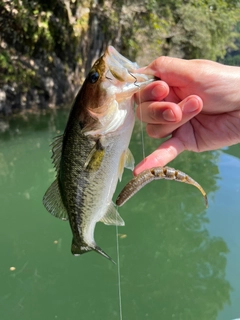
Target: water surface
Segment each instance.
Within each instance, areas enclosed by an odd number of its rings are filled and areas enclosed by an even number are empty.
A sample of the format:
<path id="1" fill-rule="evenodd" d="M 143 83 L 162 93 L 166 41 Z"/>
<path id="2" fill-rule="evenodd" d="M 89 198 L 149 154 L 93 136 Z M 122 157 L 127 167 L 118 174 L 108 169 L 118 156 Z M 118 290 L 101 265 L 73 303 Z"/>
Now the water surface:
<path id="1" fill-rule="evenodd" d="M 209 320 L 228 320 L 240 318 L 240 209 L 240 144 L 224 150 L 199 154 L 185 152 L 174 161 L 170 165 L 187 173 L 199 182 L 209 194 L 209 208 L 205 210 L 203 198 L 198 190 L 191 186 L 171 181 L 157 181 L 149 184 L 119 210 L 127 226 L 119 228 L 120 261 L 123 319 L 140 320 L 146 319 Z M 54 172 L 49 153 L 49 145 L 53 137 L 63 131 L 67 118 L 67 112 L 61 111 L 52 114 L 10 118 L 0 122 L 0 205 L 1 214 L 0 235 L 1 239 L 0 288 L 0 320 L 52 319 L 67 320 L 81 319 L 102 320 L 119 319 L 119 311 L 117 267 L 110 262 L 94 252 L 78 257 L 73 257 L 70 252 L 71 234 L 68 223 L 55 218 L 46 211 L 42 204 L 42 196 L 54 178 Z M 116 261 L 116 228 L 98 223 L 95 232 L 97 244 Z M 130 147 L 137 163 L 142 159 L 141 133 L 137 124 L 132 138 Z M 159 142 L 145 136 L 145 154 L 149 153 L 156 148 Z M 118 188 L 116 195 L 132 176 L 131 172 L 126 170 L 122 181 Z"/>

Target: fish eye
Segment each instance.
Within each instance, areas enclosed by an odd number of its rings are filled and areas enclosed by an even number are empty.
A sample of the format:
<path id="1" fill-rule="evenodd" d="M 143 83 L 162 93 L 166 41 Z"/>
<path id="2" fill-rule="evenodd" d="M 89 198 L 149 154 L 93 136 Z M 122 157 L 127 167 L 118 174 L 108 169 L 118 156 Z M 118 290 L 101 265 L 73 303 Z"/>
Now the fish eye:
<path id="1" fill-rule="evenodd" d="M 89 74 L 89 79 L 90 83 L 94 84 L 95 83 L 98 81 L 99 77 L 99 73 L 95 71 Z"/>

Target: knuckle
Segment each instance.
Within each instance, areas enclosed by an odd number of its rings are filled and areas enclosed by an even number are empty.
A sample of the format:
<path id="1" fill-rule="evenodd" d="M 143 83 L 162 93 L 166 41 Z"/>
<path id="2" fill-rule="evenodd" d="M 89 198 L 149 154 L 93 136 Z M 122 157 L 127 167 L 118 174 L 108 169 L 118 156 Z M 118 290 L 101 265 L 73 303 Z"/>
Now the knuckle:
<path id="1" fill-rule="evenodd" d="M 157 138 L 156 139 L 160 137 L 159 134 L 158 129 L 158 125 L 150 124 L 148 124 L 146 128 L 146 131 L 149 136 L 153 138 Z"/>

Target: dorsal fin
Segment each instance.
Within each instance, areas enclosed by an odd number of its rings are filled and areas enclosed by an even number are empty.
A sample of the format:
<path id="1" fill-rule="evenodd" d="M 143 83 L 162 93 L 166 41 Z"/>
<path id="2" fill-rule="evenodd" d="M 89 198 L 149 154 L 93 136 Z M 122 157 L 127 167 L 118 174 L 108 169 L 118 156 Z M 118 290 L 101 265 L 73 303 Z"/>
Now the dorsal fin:
<path id="1" fill-rule="evenodd" d="M 119 214 L 116 208 L 115 207 L 114 203 L 111 203 L 108 207 L 106 212 L 104 216 L 100 221 L 107 225 L 112 225 L 123 226 L 125 225 L 124 221 Z"/>
<path id="2" fill-rule="evenodd" d="M 43 198 L 43 203 L 48 212 L 52 214 L 54 216 L 62 220 L 68 220 L 68 217 L 66 209 L 62 201 L 62 200 L 59 188 L 58 180 L 56 179 L 51 185 L 46 192 Z"/>
<path id="3" fill-rule="evenodd" d="M 58 135 L 60 136 L 55 137 L 52 143 L 51 142 L 52 150 L 52 158 L 54 166 L 56 169 L 57 172 L 59 169 L 61 157 L 62 147 L 63 139 L 63 135 Z"/>

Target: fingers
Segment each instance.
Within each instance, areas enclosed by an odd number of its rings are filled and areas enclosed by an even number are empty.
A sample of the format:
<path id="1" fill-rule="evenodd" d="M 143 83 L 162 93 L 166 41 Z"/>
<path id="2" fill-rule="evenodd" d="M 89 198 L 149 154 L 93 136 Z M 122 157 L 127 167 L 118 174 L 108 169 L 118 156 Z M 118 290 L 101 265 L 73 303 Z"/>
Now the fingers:
<path id="1" fill-rule="evenodd" d="M 155 115 L 158 115 L 159 122 L 147 121 L 148 123 L 146 129 L 149 136 L 155 138 L 160 138 L 164 137 L 168 135 L 197 115 L 201 111 L 203 107 L 203 103 L 201 99 L 197 96 L 190 96 L 184 100 L 177 105 L 175 104 L 166 102 L 154 103 L 149 107 L 142 112 L 143 121 L 148 120 L 149 116 L 147 112 L 148 108 L 156 108 Z M 167 121 L 165 114 L 166 112 L 175 114 L 175 120 Z"/>
<path id="2" fill-rule="evenodd" d="M 140 104 L 145 101 L 150 101 L 155 100 L 159 101 L 164 99 L 169 93 L 169 86 L 163 81 L 155 81 L 151 83 L 139 93 L 138 92 L 135 96 L 135 102 L 138 104 Z"/>
<path id="3" fill-rule="evenodd" d="M 171 122 L 180 122 L 182 118 L 182 111 L 181 106 L 172 102 L 166 102 L 164 101 L 160 102 L 156 101 L 152 101 L 150 102 L 146 102 L 141 104 L 136 110 L 136 114 L 139 119 L 140 120 L 146 123 L 151 124 L 159 125 L 160 124 L 168 124 Z"/>
<path id="4" fill-rule="evenodd" d="M 195 116 L 202 110 L 203 104 L 202 100 L 197 96 L 190 96 L 184 100 L 177 105 L 172 103 L 164 102 L 155 102 L 159 105 L 152 104 L 152 108 L 156 107 L 159 112 L 159 119 L 162 120 L 161 110 L 171 110 L 173 113 L 175 109 L 176 110 L 181 112 L 181 119 L 179 122 L 175 121 L 164 122 L 160 123 L 148 123 L 146 130 L 151 137 L 158 138 L 164 137 L 168 135 L 186 123 Z M 147 157 L 139 164 L 138 164 L 134 170 L 135 175 L 139 174 L 143 170 L 158 166 L 163 166 L 165 165 L 179 155 L 182 151 L 186 150 L 186 145 L 183 140 L 195 140 L 194 133 L 188 130 L 189 137 L 185 135 L 176 135 L 166 141 L 156 150 L 152 154 Z M 145 111 L 144 117 L 145 115 L 145 121 L 149 116 Z M 183 128 L 181 127 L 179 130 Z"/>
<path id="5" fill-rule="evenodd" d="M 148 124 L 146 129 L 149 136 L 156 138 L 161 138 L 167 135 L 172 132 L 195 116 L 201 111 L 203 107 L 203 103 L 201 98 L 195 95 L 193 95 L 188 97 L 182 101 L 178 104 L 172 102 L 162 101 L 152 101 L 144 102 L 137 107 L 136 114 L 139 119 L 144 122 Z"/>
<path id="6" fill-rule="evenodd" d="M 182 116 L 181 117 L 182 112 L 178 105 L 174 102 L 179 102 L 179 98 L 173 97 L 173 93 L 169 92 L 169 87 L 165 82 L 161 81 L 156 81 L 150 84 L 139 93 L 135 95 L 135 100 L 137 104 L 139 104 L 138 108 L 136 109 L 136 113 L 139 119 L 144 122 L 149 123 L 157 124 L 162 123 L 167 123 L 170 121 L 174 121 L 178 122 L 181 120 Z M 171 103 L 169 102 L 159 102 L 162 100 L 166 98 L 166 97 L 170 98 Z"/>
<path id="7" fill-rule="evenodd" d="M 163 143 L 160 147 L 147 157 L 135 167 L 134 171 L 134 175 L 136 175 L 143 171 L 143 170 L 148 169 L 159 166 L 164 166 L 169 162 L 173 160 L 176 157 L 183 151 L 185 150 L 184 144 L 177 137 L 173 137 Z"/>

